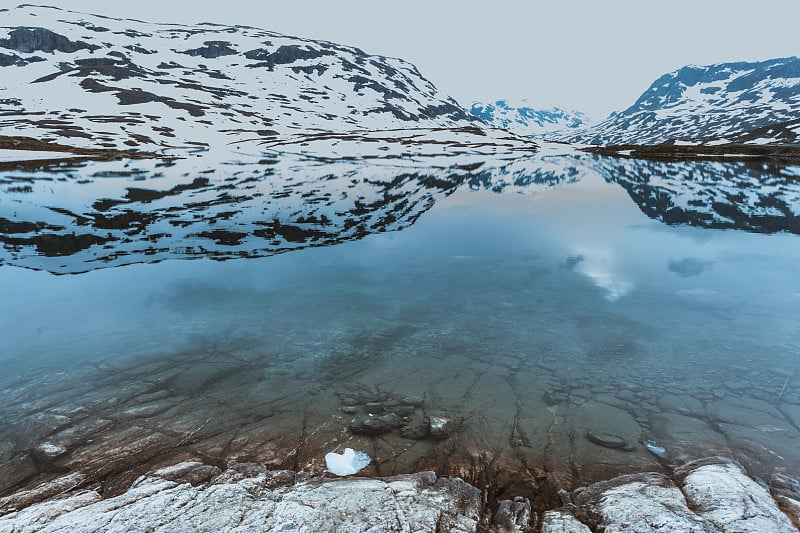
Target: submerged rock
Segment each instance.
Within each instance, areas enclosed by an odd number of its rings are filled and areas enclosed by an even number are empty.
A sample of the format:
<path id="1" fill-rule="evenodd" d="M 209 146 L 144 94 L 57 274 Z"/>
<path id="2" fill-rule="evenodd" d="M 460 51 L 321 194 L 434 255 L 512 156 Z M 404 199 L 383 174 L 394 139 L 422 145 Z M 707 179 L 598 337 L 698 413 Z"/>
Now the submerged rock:
<path id="1" fill-rule="evenodd" d="M 587 439 L 594 443 L 608 448 L 629 451 L 635 450 L 635 446 L 628 442 L 621 436 L 609 433 L 596 431 L 588 431 L 586 434 Z"/>
<path id="2" fill-rule="evenodd" d="M 400 428 L 400 434 L 405 438 L 416 440 L 424 439 L 428 435 L 430 428 L 430 421 L 424 417 L 415 417 L 407 424 Z"/>
<path id="3" fill-rule="evenodd" d="M 393 413 L 380 416 L 368 416 L 358 419 L 353 420 L 350 425 L 350 431 L 355 434 L 370 436 L 380 435 L 401 427 L 406 424 L 400 417 Z"/>
<path id="4" fill-rule="evenodd" d="M 423 398 L 416 396 L 407 396 L 409 397 L 404 397 L 401 401 L 402 404 L 405 405 L 417 407 L 423 405 Z"/>
<path id="5" fill-rule="evenodd" d="M 67 452 L 67 449 L 60 445 L 49 442 L 44 442 L 36 447 L 35 451 L 39 456 L 44 458 L 48 460 L 52 460 L 57 458 L 63 455 Z"/>
<path id="6" fill-rule="evenodd" d="M 430 419 L 430 435 L 435 438 L 446 438 L 455 428 L 456 424 L 452 419 L 444 417 L 432 416 Z"/>
<path id="7" fill-rule="evenodd" d="M 703 404 L 697 399 L 691 396 L 684 394 L 665 394 L 658 399 L 657 404 L 660 411 L 665 412 L 672 412 L 685 415 L 702 416 L 705 414 L 705 409 Z"/>
<path id="8" fill-rule="evenodd" d="M 549 390 L 544 393 L 543 398 L 547 405 L 552 406 L 560 404 L 565 403 L 569 400 L 569 396 L 566 392 L 555 390 Z"/>

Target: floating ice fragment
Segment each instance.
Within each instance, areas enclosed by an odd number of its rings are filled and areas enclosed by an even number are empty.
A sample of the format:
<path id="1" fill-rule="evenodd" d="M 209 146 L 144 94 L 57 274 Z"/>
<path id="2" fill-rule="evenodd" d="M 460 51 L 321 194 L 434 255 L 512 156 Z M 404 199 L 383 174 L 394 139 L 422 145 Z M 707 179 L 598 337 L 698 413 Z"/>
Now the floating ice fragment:
<path id="1" fill-rule="evenodd" d="M 355 474 L 370 464 L 371 458 L 366 454 L 360 451 L 356 451 L 350 448 L 346 448 L 342 454 L 338 454 L 333 452 L 326 454 L 325 458 L 327 471 L 335 475 L 344 476 Z"/>
<path id="2" fill-rule="evenodd" d="M 654 441 L 650 440 L 645 440 L 643 443 L 646 449 L 658 457 L 665 460 L 669 458 L 666 450 L 664 447 L 657 445 Z"/>

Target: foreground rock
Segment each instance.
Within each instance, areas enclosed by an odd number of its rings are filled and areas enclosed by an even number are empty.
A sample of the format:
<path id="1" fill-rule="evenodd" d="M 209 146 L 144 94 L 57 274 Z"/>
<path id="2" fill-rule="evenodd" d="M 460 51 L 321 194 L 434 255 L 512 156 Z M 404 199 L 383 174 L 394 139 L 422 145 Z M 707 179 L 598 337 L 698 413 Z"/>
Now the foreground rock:
<path id="1" fill-rule="evenodd" d="M 18 511 L 9 511 L 9 507 L 24 498 L 2 500 L 0 505 L 7 514 L 0 518 L 0 531 L 35 531 L 58 532 L 99 531 L 114 532 L 157 531 L 409 531 L 475 531 L 481 518 L 482 500 L 480 491 L 458 479 L 439 479 L 431 472 L 383 479 L 334 480 L 285 471 L 270 471 L 259 465 L 232 462 L 225 471 L 196 462 L 187 462 L 153 472 L 137 480 L 126 493 L 106 500 L 95 490 L 79 491 L 64 497 L 44 501 Z"/>
<path id="2" fill-rule="evenodd" d="M 719 458 L 713 458 L 706 460 L 693 462 L 681 468 L 676 472 L 683 483 L 683 491 L 690 507 L 698 514 L 722 531 L 797 531 L 789 519 L 779 509 L 767 490 L 745 474 L 743 468 L 737 463 Z"/>
<path id="3" fill-rule="evenodd" d="M 573 493 L 571 506 L 579 516 L 589 517 L 590 525 L 605 532 L 618 531 L 654 532 L 659 531 L 714 532 L 794 532 L 799 531 L 781 510 L 766 489 L 748 476 L 741 465 L 731 460 L 717 457 L 689 463 L 676 470 L 677 483 L 665 475 L 654 473 L 627 475 L 579 489 Z"/>
<path id="4" fill-rule="evenodd" d="M 658 473 L 630 474 L 561 494 L 563 508 L 536 513 L 527 498 L 500 501 L 491 513 L 484 493 L 458 478 L 438 478 L 433 471 L 378 479 L 357 478 L 333 479 L 289 471 L 272 471 L 258 464 L 230 462 L 226 470 L 191 460 L 140 477 L 124 494 L 104 499 L 96 486 L 82 486 L 86 478 L 74 473 L 41 486 L 0 499 L 0 531 L 39 532 L 290 531 L 400 531 L 524 533 L 540 530 L 544 533 L 631 532 L 797 532 L 795 511 L 800 481 L 783 475 L 772 479 L 773 495 L 790 516 L 784 514 L 766 488 L 748 476 L 741 465 L 726 458 L 710 458 L 677 467 L 674 478 Z"/>

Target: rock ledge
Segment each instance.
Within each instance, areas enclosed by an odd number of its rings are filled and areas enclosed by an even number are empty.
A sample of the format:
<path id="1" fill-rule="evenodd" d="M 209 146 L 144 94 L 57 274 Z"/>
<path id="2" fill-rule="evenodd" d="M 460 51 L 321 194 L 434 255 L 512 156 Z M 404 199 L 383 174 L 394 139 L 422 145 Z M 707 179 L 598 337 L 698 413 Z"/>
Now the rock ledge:
<path id="1" fill-rule="evenodd" d="M 528 500 L 520 497 L 500 502 L 492 517 L 484 493 L 458 478 L 439 478 L 432 471 L 392 477 L 334 479 L 290 471 L 272 471 L 258 464 L 231 462 L 225 470 L 196 461 L 188 461 L 154 471 L 137 479 L 123 495 L 103 499 L 98 486 L 81 486 L 86 478 L 76 472 L 37 487 L 0 499 L 0 532 L 46 532 L 289 531 L 519 532 L 582 533 L 594 531 L 797 532 L 800 519 L 800 481 L 783 475 L 773 478 L 771 490 L 748 476 L 740 464 L 725 458 L 715 457 L 689 463 L 676 469 L 672 478 L 658 473 L 632 474 L 597 483 L 570 493 L 562 492 L 563 508 L 536 513 Z"/>

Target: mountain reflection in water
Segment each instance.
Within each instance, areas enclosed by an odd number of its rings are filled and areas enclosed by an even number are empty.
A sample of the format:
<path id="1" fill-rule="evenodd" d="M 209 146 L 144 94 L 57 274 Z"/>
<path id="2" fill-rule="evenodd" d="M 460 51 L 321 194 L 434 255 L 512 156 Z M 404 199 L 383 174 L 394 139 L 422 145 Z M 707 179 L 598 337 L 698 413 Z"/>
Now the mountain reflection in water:
<path id="1" fill-rule="evenodd" d="M 565 153 L 509 159 L 403 164 L 396 161 L 320 160 L 299 155 L 285 155 L 270 159 L 241 157 L 234 161 L 206 161 L 203 157 L 167 160 L 63 163 L 47 170 L 5 172 L 0 181 L 4 193 L 0 202 L 0 263 L 64 274 L 135 263 L 157 262 L 167 259 L 208 257 L 218 260 L 259 257 L 315 246 L 325 246 L 362 238 L 370 234 L 403 229 L 415 223 L 420 216 L 457 189 L 488 190 L 498 193 L 535 193 L 581 180 L 589 171 L 623 187 L 645 215 L 665 223 L 769 233 L 782 231 L 800 233 L 800 167 L 706 161 L 670 163 Z"/>

